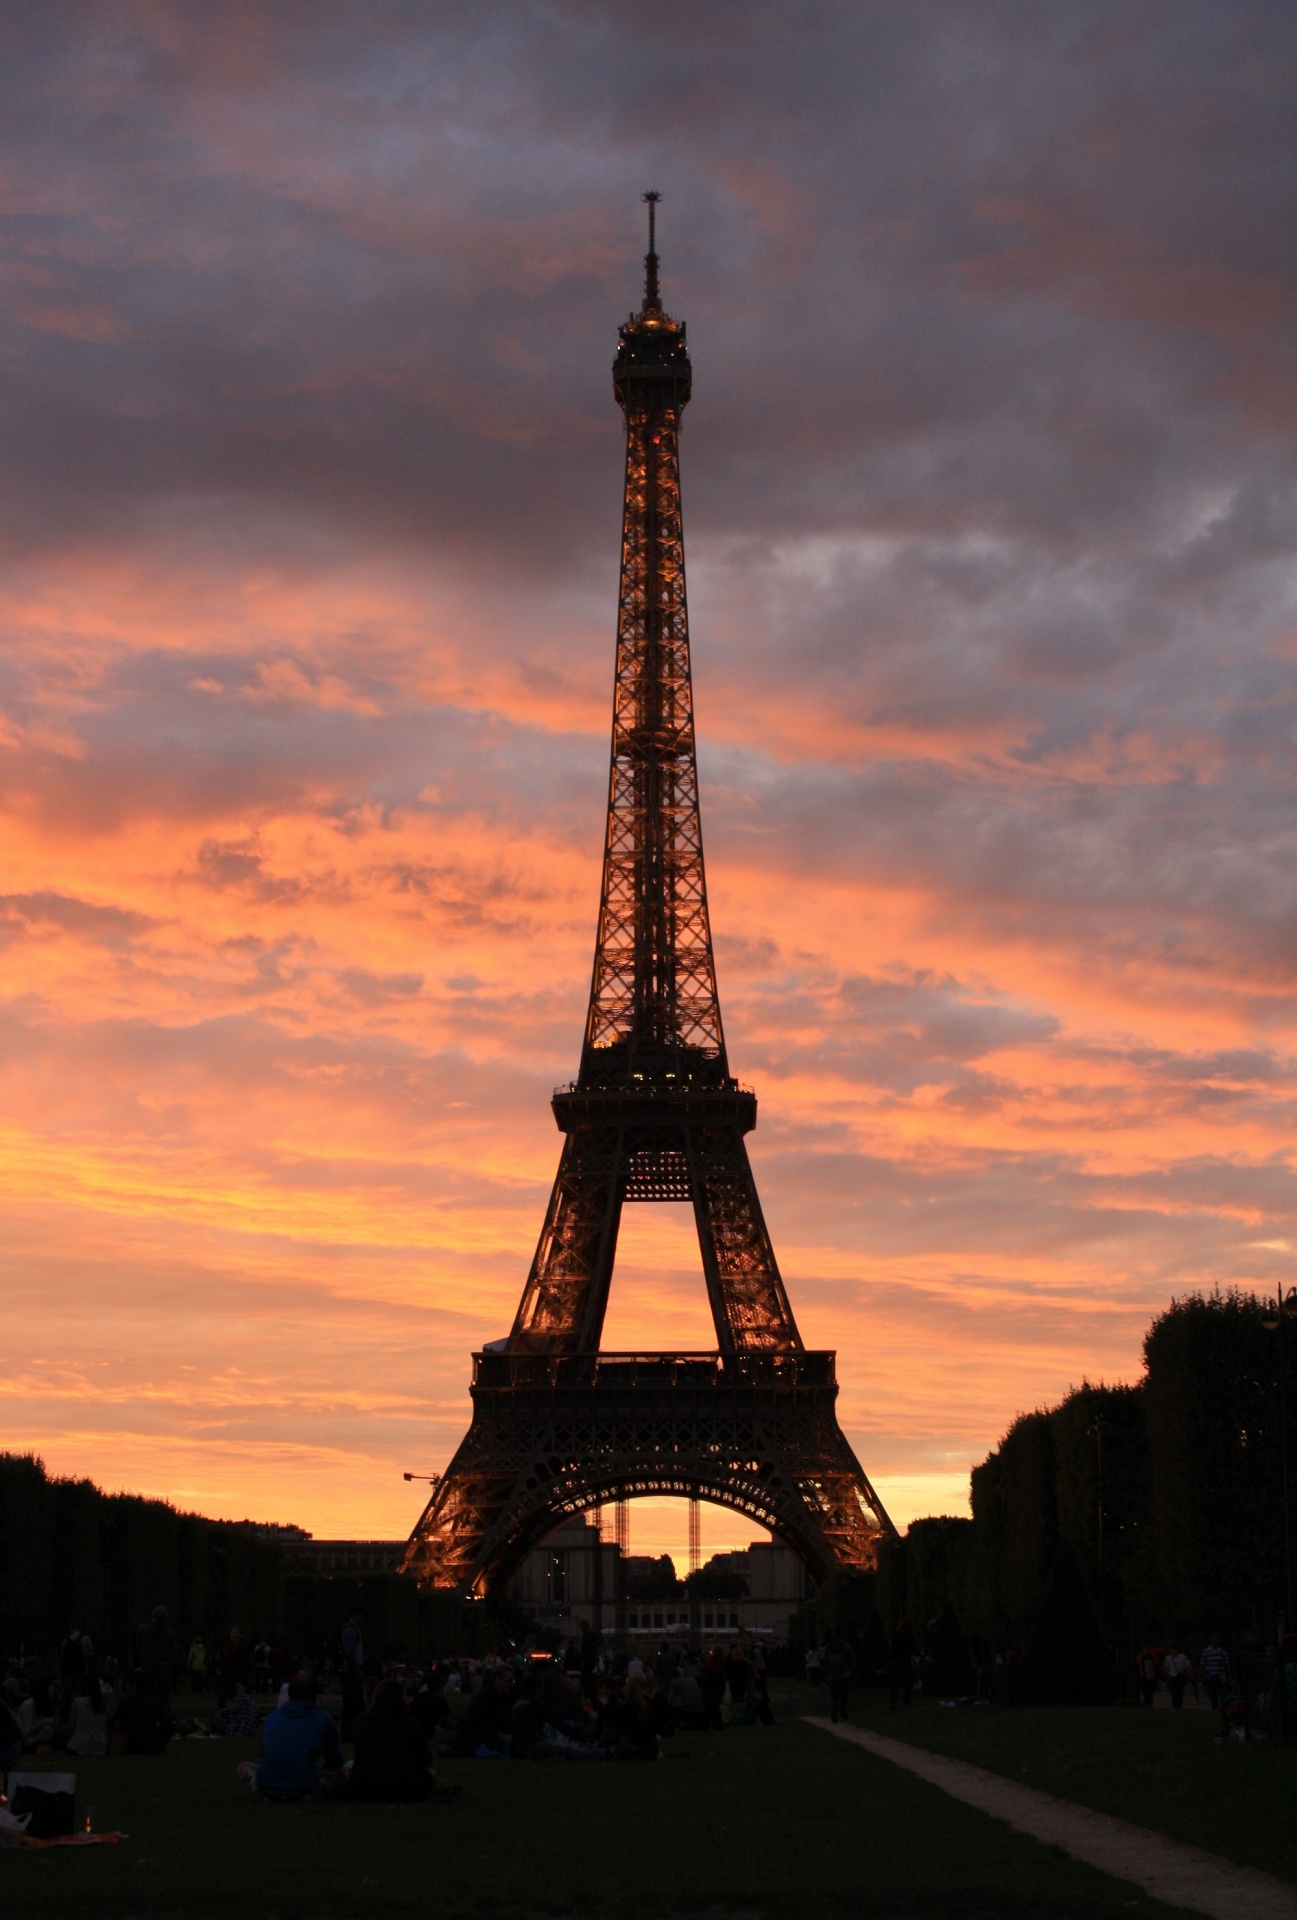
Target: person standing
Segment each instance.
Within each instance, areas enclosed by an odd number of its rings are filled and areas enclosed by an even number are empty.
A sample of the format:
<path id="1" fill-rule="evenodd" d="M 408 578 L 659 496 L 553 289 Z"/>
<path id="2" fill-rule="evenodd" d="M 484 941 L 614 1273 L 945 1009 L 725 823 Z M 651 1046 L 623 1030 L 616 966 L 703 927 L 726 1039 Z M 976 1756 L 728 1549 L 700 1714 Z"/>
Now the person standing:
<path id="1" fill-rule="evenodd" d="M 759 1721 L 767 1726 L 775 1723 L 769 1696 L 767 1667 L 764 1652 L 758 1642 L 750 1649 L 749 1656 L 753 1679 L 755 1712 Z"/>
<path id="2" fill-rule="evenodd" d="M 1207 1687 L 1209 1702 L 1213 1709 L 1219 1709 L 1226 1694 L 1230 1691 L 1232 1676 L 1228 1653 L 1221 1644 L 1219 1634 L 1213 1632 L 1200 1657 L 1199 1668 Z"/>
<path id="3" fill-rule="evenodd" d="M 1171 1639 L 1163 1664 L 1163 1669 L 1167 1682 L 1173 1709 L 1182 1709 L 1186 1684 L 1191 1670 L 1191 1663 L 1176 1639 Z"/>
<path id="4" fill-rule="evenodd" d="M 911 1704 L 914 1660 L 917 1644 L 908 1617 L 904 1617 L 898 1624 L 891 1637 L 889 1648 L 889 1707 L 894 1711 L 900 1699 L 907 1708 Z"/>
<path id="5" fill-rule="evenodd" d="M 364 1689 L 364 1666 L 365 1654 L 363 1638 L 364 1611 L 359 1605 L 352 1609 L 341 1635 L 341 1672 L 342 1710 L 340 1731 L 343 1741 L 351 1740 L 354 1723 L 365 1710 Z"/>
<path id="6" fill-rule="evenodd" d="M 752 1719 L 751 1699 L 753 1692 L 753 1671 L 748 1657 L 745 1639 L 741 1636 L 728 1651 L 725 1667 L 725 1679 L 729 1692 L 733 1717 L 736 1723 L 747 1725 Z"/>
<path id="7" fill-rule="evenodd" d="M 196 1695 L 203 1691 L 206 1682 L 207 1664 L 207 1654 L 205 1644 L 199 1634 L 194 1633 L 186 1658 L 186 1666 L 192 1695 Z"/>
<path id="8" fill-rule="evenodd" d="M 57 1719 L 60 1726 L 65 1726 L 71 1721 L 73 1700 L 86 1692 L 88 1682 L 93 1672 L 93 1650 L 90 1640 L 78 1624 L 72 1628 L 59 1648 L 59 1690 Z"/>
<path id="9" fill-rule="evenodd" d="M 822 1652 L 822 1665 L 829 1689 L 831 1721 L 836 1722 L 849 1719 L 849 1694 L 854 1665 L 850 1645 L 842 1635 L 835 1633 L 826 1640 Z"/>
<path id="10" fill-rule="evenodd" d="M 699 1678 L 708 1726 L 714 1730 L 720 1730 L 724 1723 L 721 1711 L 726 1681 L 726 1664 L 724 1651 L 717 1646 L 708 1651 L 705 1667 Z"/>
<path id="11" fill-rule="evenodd" d="M 237 1625 L 231 1627 L 227 1640 L 219 1655 L 217 1702 L 218 1711 L 223 1711 L 233 1698 L 236 1684 L 242 1684 L 246 1691 L 251 1686 L 251 1663 L 246 1639 Z"/>
<path id="12" fill-rule="evenodd" d="M 140 1665 L 144 1690 L 156 1700 L 163 1724 L 169 1728 L 172 1722 L 170 1694 L 176 1662 L 176 1641 L 169 1625 L 166 1607 L 159 1605 L 154 1607 L 150 1620 L 140 1628 L 137 1635 Z"/>

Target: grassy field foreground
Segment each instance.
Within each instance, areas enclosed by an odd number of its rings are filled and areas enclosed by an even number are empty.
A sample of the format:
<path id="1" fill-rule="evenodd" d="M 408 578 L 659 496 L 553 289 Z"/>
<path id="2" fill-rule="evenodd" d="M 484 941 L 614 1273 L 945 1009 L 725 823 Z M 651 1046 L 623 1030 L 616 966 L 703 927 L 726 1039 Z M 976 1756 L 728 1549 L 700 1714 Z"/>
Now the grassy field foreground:
<path id="1" fill-rule="evenodd" d="M 861 1693 L 852 1705 L 855 1722 L 903 1741 L 957 1757 L 1041 1790 L 1116 1815 L 1233 1860 L 1297 1882 L 1297 1747 L 1259 1743 L 1215 1745 L 1219 1722 L 1216 1713 L 1113 1707 L 1077 1708 L 942 1708 L 924 1701 L 891 1713 L 878 1693 Z M 823 1689 L 796 1688 L 798 1710 L 826 1714 Z"/>
<path id="2" fill-rule="evenodd" d="M 780 1724 L 675 1740 L 676 1757 L 653 1764 L 576 1765 L 463 1762 L 446 1765 L 442 1778 L 464 1783 L 462 1802 L 415 1807 L 283 1806 L 256 1804 L 234 1785 L 234 1764 L 254 1751 L 243 1742 L 179 1742 L 163 1757 L 79 1762 L 79 1814 L 92 1805 L 97 1829 L 122 1828 L 132 1837 L 122 1846 L 0 1853 L 0 1909 L 9 1920 L 40 1916 L 257 1916 L 259 1920 L 343 1920 L 352 1915 L 704 1915 L 714 1920 L 790 1915 L 917 1916 L 1136 1916 L 1168 1910 L 959 1804 L 886 1764 L 802 1724 L 800 1699 L 780 1704 Z"/>

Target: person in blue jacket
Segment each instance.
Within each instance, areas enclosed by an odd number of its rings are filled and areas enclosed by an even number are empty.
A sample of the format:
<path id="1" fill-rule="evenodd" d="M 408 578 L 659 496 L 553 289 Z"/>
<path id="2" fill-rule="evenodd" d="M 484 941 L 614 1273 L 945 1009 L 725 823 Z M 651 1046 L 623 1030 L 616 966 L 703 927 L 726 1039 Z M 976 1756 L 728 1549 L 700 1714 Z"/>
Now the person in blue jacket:
<path id="1" fill-rule="evenodd" d="M 284 1800 L 327 1797 L 344 1783 L 343 1760 L 337 1725 L 332 1715 L 317 1705 L 317 1684 L 307 1672 L 299 1672 L 290 1679 L 286 1704 L 269 1715 L 263 1729 L 260 1760 L 249 1783 L 257 1797 Z"/>

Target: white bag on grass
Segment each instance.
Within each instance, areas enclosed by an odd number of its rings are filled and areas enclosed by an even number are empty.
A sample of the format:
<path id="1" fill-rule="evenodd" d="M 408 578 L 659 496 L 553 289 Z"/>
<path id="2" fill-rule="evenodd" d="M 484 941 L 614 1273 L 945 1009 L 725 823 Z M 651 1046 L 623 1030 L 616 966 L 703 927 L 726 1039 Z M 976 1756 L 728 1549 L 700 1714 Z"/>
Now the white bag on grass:
<path id="1" fill-rule="evenodd" d="M 28 1826 L 30 1815 L 25 1815 L 20 1818 L 14 1816 L 7 1807 L 0 1807 L 0 1847 L 17 1847 Z"/>

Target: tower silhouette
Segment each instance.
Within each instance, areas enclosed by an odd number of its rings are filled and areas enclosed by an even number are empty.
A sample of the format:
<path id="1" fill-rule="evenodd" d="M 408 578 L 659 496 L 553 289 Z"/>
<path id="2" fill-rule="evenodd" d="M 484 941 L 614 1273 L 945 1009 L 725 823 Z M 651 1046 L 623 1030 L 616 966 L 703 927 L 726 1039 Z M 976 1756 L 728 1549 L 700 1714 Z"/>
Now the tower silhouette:
<path id="1" fill-rule="evenodd" d="M 564 1147 L 537 1248 L 510 1335 L 473 1357 L 473 1422 L 412 1535 L 403 1565 L 427 1583 L 485 1595 L 505 1585 L 527 1551 L 568 1515 L 649 1492 L 711 1500 L 758 1518 L 795 1550 L 817 1581 L 840 1566 L 870 1566 L 878 1536 L 892 1527 L 836 1421 L 835 1354 L 803 1348 L 767 1231 L 744 1141 L 756 1123 L 756 1096 L 730 1075 L 715 976 L 700 825 L 679 475 L 679 424 L 692 387 L 685 326 L 662 309 L 655 238 L 656 193 L 651 193 L 643 305 L 622 325 L 612 378 L 627 437 L 610 781 L 599 915 L 589 1007 L 578 1078 L 552 1098 Z M 691 1201 L 718 1347 L 710 1353 L 602 1354 L 599 1346 L 625 1201 Z"/>

